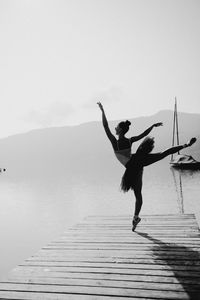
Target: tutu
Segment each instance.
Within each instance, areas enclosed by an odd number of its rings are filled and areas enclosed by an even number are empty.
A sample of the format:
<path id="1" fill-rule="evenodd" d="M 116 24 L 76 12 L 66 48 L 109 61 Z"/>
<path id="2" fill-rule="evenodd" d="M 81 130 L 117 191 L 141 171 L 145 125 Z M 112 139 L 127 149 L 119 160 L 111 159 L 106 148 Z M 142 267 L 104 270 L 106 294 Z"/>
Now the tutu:
<path id="1" fill-rule="evenodd" d="M 150 137 L 146 137 L 143 141 L 139 146 L 135 154 L 132 154 L 131 158 L 126 165 L 126 169 L 122 178 L 121 183 L 121 187 L 122 191 L 126 192 L 130 190 L 130 189 L 134 190 L 134 189 L 137 185 L 138 184 L 142 182 L 142 177 L 144 164 L 143 162 L 145 158 L 146 154 L 147 155 L 153 150 L 154 146 L 154 138 Z"/>
<path id="2" fill-rule="evenodd" d="M 153 150 L 154 146 L 154 139 L 153 137 L 149 137 L 149 136 L 145 138 L 142 142 L 138 148 L 136 152 L 138 154 L 144 154 L 144 155 L 149 153 Z"/>

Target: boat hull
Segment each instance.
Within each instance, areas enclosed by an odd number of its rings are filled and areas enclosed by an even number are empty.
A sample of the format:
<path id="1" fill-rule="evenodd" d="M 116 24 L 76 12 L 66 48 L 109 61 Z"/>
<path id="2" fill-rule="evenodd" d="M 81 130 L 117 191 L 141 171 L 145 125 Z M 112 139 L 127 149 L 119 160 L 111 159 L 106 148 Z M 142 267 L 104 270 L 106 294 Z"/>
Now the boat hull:
<path id="1" fill-rule="evenodd" d="M 176 168 L 177 169 L 184 169 L 193 170 L 197 170 L 199 169 L 200 171 L 200 162 L 195 162 L 197 163 L 170 163 L 172 167 Z"/>

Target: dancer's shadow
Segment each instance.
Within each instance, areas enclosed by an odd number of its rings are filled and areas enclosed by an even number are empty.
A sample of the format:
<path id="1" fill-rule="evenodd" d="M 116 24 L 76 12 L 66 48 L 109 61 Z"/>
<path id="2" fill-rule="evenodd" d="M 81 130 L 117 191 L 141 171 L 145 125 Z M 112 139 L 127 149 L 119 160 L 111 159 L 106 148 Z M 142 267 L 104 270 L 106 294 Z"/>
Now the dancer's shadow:
<path id="1" fill-rule="evenodd" d="M 200 252 L 194 250 L 190 247 L 174 244 L 176 243 L 166 243 L 159 239 L 155 238 L 151 236 L 147 233 L 137 231 L 135 233 L 153 242 L 151 249 L 153 253 L 153 259 L 159 264 L 163 262 L 163 264 L 167 265 L 174 274 L 174 276 L 177 280 L 182 286 L 184 290 L 188 295 L 189 299 L 196 300 L 200 300 Z"/>

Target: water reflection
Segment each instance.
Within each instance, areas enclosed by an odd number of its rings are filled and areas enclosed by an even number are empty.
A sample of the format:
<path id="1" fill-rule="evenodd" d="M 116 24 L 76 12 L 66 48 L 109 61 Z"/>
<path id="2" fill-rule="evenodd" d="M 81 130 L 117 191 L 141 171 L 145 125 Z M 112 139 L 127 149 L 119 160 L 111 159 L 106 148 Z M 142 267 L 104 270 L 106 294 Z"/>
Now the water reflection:
<path id="1" fill-rule="evenodd" d="M 184 206 L 183 191 L 182 180 L 181 176 L 181 172 L 178 170 L 176 170 L 172 167 L 170 168 L 172 173 L 174 182 L 177 195 L 177 197 L 179 212 L 180 214 L 184 214 Z"/>
<path id="2" fill-rule="evenodd" d="M 189 181 L 191 178 L 198 177 L 200 176 L 200 170 L 190 170 L 176 169 L 172 167 L 170 169 L 172 173 L 172 176 L 174 181 L 175 189 L 177 194 L 177 198 L 179 211 L 180 214 L 184 214 L 185 213 L 184 204 L 184 191 L 183 186 L 185 189 L 184 183 Z"/>

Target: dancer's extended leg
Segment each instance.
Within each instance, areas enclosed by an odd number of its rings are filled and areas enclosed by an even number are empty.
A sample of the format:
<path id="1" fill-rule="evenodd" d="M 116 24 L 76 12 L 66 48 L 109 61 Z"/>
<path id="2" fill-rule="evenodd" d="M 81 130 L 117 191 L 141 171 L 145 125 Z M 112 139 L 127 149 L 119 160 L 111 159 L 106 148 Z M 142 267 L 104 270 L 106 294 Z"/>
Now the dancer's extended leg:
<path id="1" fill-rule="evenodd" d="M 162 152 L 158 153 L 150 153 L 144 158 L 143 165 L 146 166 L 147 166 L 156 162 L 170 155 L 178 152 L 179 151 L 192 145 L 196 140 L 197 139 L 193 138 L 186 144 L 169 148 L 166 150 Z"/>

